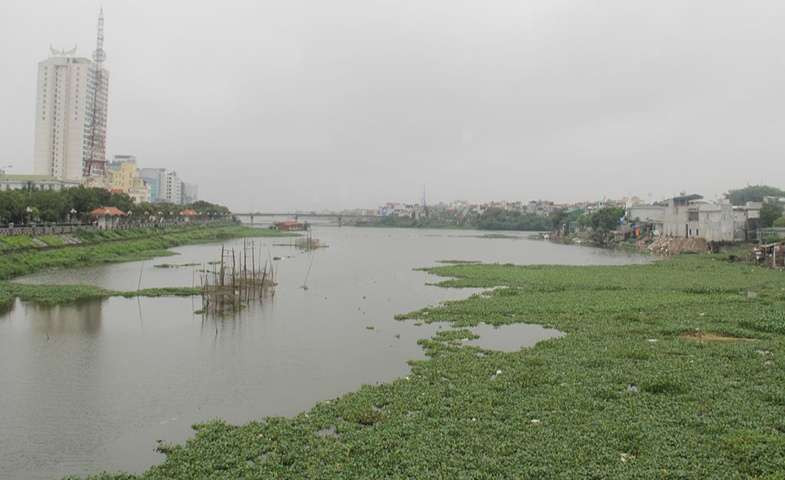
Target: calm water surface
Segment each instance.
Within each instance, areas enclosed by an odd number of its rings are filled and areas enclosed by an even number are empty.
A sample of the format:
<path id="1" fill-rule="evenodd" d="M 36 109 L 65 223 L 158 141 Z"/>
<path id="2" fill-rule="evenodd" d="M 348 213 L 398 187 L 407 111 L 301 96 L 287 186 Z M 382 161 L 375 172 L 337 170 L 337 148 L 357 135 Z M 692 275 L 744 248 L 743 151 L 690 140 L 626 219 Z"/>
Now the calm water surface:
<path id="1" fill-rule="evenodd" d="M 483 232 L 458 231 L 316 227 L 314 235 L 330 247 L 303 254 L 287 244 L 289 239 L 255 239 L 270 255 L 284 258 L 276 262 L 278 285 L 274 298 L 245 310 L 235 318 L 212 319 L 193 314 L 200 306 L 197 298 L 113 299 L 70 306 L 47 308 L 17 302 L 0 320 L 0 478 L 56 479 L 68 474 L 98 473 L 102 470 L 140 472 L 163 459 L 154 450 L 157 440 L 180 443 L 191 435 L 191 424 L 219 417 L 236 424 L 271 415 L 294 415 L 318 402 L 356 389 L 363 384 L 388 381 L 408 373 L 407 359 L 424 357 L 416 339 L 430 337 L 440 326 L 394 321 L 393 315 L 474 293 L 467 289 L 443 289 L 424 285 L 435 278 L 413 270 L 444 258 L 525 264 L 625 264 L 646 262 L 644 257 L 528 240 L 523 235 L 515 239 L 483 239 Z M 19 280 L 34 283 L 83 283 L 121 290 L 135 290 L 140 279 L 142 287 L 191 286 L 196 274 L 193 268 L 161 269 L 154 264 L 204 262 L 219 257 L 220 244 L 176 247 L 178 255 L 152 260 L 36 274 Z M 483 347 L 511 351 L 560 333 L 529 324 L 498 329 L 487 326 L 476 327 Z"/>

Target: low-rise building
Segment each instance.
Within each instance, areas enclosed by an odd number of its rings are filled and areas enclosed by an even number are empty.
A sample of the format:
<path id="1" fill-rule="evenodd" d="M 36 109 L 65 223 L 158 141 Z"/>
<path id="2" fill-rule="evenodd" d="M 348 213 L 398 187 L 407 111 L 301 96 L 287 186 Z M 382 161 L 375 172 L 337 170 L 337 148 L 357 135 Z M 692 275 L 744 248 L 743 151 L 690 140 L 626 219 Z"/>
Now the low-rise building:
<path id="1" fill-rule="evenodd" d="M 681 238 L 701 238 L 711 242 L 728 242 L 745 240 L 754 235 L 760 213 L 760 205 L 751 202 L 742 207 L 734 207 L 728 201 L 714 202 L 705 201 L 701 195 L 683 195 L 669 199 L 664 211 L 662 235 Z"/>
<path id="2" fill-rule="evenodd" d="M 36 190 L 59 191 L 68 188 L 78 187 L 81 183 L 79 180 L 67 180 L 45 175 L 18 175 L 2 174 L 0 177 L 0 191 L 17 190 Z"/>
<path id="3" fill-rule="evenodd" d="M 109 187 L 111 190 L 128 194 L 136 203 L 150 202 L 150 188 L 141 176 L 136 164 L 136 158 L 131 155 L 115 155 L 114 160 L 110 162 L 107 174 Z"/>
<path id="4" fill-rule="evenodd" d="M 627 210 L 627 220 L 631 223 L 650 227 L 647 231 L 650 231 L 656 235 L 662 235 L 665 212 L 666 207 L 661 205 L 643 204 L 630 206 Z"/>

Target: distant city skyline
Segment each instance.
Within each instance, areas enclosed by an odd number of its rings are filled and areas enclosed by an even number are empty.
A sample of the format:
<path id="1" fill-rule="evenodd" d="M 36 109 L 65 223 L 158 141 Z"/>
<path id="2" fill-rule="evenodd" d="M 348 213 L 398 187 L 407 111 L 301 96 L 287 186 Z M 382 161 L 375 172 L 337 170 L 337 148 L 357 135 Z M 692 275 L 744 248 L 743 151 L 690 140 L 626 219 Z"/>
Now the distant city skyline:
<path id="1" fill-rule="evenodd" d="M 785 4 L 768 0 L 743 5 L 725 0 L 683 3 L 671 0 L 628 8 L 629 2 L 610 0 L 599 5 L 560 1 L 454 3 L 440 0 L 414 5 L 370 1 L 296 2 L 166 2 L 106 0 L 108 67 L 112 70 L 108 154 L 132 152 L 147 166 L 165 165 L 199 184 L 201 197 L 242 210 L 338 209 L 379 205 L 387 201 L 419 201 L 425 183 L 430 203 L 462 198 L 469 201 L 549 199 L 560 202 L 635 195 L 660 199 L 686 190 L 714 198 L 731 188 L 760 183 L 785 186 L 781 112 L 785 99 L 780 87 L 785 77 L 785 66 L 769 47 L 785 40 Z M 87 54 L 94 44 L 96 4 L 92 1 L 10 0 L 0 21 L 0 42 L 26 46 L 7 52 L 8 73 L 0 78 L 1 130 L 5 133 L 0 165 L 12 164 L 11 173 L 33 172 L 36 62 L 46 55 L 50 44 L 61 49 L 78 45 L 77 55 Z"/>

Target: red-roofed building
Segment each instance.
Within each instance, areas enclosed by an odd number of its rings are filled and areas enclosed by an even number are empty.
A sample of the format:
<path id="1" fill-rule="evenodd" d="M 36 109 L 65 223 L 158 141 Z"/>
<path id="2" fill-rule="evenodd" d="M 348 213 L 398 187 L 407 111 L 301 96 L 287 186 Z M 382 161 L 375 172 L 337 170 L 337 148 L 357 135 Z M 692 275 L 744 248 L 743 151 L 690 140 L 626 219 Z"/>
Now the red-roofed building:
<path id="1" fill-rule="evenodd" d="M 115 207 L 100 207 L 93 210 L 89 214 L 91 218 L 95 219 L 97 226 L 101 229 L 111 229 L 116 227 L 119 223 L 121 218 L 127 216 L 127 214 L 121 210 Z"/>
<path id="2" fill-rule="evenodd" d="M 275 228 L 282 231 L 299 231 L 306 230 L 307 228 L 306 224 L 299 222 L 295 220 L 286 220 L 281 222 L 275 222 L 274 225 Z"/>
<path id="3" fill-rule="evenodd" d="M 180 212 L 179 211 L 179 215 L 185 222 L 189 222 L 191 221 L 198 216 L 198 214 L 195 210 L 191 209 L 185 209 Z"/>

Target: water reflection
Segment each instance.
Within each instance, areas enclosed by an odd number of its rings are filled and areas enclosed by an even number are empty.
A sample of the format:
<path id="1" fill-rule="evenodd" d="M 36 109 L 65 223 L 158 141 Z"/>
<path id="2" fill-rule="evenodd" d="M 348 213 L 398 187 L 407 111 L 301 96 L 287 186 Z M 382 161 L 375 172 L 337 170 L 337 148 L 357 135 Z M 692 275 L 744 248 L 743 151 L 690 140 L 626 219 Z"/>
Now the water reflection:
<path id="1" fill-rule="evenodd" d="M 89 335 L 95 335 L 100 334 L 102 314 L 102 301 L 88 301 L 73 305 L 44 306 L 33 304 L 25 305 L 25 312 L 26 320 L 32 324 L 32 333 L 38 335 L 45 335 L 49 337 L 66 334 Z"/>
<path id="2" fill-rule="evenodd" d="M 514 352 L 526 347 L 530 347 L 543 340 L 562 337 L 564 334 L 558 330 L 550 328 L 545 328 L 539 325 L 525 324 L 514 324 L 498 326 L 486 324 L 482 324 L 469 328 L 474 334 L 479 335 L 479 338 L 466 341 L 466 345 L 476 346 L 488 350 L 493 350 L 507 352 Z"/>

